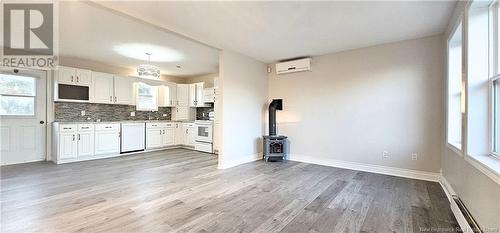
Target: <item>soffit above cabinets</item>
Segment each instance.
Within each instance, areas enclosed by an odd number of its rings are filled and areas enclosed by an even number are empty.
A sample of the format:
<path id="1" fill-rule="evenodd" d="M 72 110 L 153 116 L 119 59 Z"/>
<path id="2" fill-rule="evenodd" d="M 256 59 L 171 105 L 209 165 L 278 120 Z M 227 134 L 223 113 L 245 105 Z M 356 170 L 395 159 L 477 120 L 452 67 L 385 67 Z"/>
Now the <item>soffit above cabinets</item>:
<path id="1" fill-rule="evenodd" d="M 137 20 L 125 15 L 90 2 L 72 1 L 59 1 L 59 56 L 63 57 L 84 59 L 135 70 L 139 64 L 147 63 L 148 57 L 144 54 L 148 52 L 152 53 L 151 64 L 159 67 L 163 75 L 186 77 L 218 72 L 218 50 L 172 33 L 160 28 Z"/>

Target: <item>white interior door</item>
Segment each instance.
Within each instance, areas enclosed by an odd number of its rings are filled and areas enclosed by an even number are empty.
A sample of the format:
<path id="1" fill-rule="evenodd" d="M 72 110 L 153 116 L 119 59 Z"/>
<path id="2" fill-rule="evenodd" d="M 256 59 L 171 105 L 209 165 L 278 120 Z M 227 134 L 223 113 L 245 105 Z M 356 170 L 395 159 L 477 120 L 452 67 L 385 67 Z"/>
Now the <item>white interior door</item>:
<path id="1" fill-rule="evenodd" d="M 14 70 L 2 69 L 0 72 L 0 161 L 1 165 L 13 164 L 20 163 L 45 160 L 46 156 L 46 75 L 46 71 L 24 70 L 19 70 L 15 73 Z"/>

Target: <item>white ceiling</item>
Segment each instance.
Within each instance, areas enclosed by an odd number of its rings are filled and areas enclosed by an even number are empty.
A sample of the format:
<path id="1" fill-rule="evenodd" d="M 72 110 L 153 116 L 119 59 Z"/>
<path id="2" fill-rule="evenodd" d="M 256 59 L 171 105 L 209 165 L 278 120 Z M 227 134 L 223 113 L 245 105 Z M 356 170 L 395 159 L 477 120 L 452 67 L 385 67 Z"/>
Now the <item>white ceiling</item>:
<path id="1" fill-rule="evenodd" d="M 339 51 L 435 35 L 444 31 L 456 3 L 455 1 L 346 1 L 324 2 L 240 2 L 160 1 L 104 1 L 98 3 L 132 16 L 192 38 L 221 49 L 228 49 L 242 53 L 265 62 L 269 62 L 296 57 L 318 55 Z"/>
<path id="2" fill-rule="evenodd" d="M 59 56 L 82 58 L 105 63 L 111 65 L 135 69 L 140 64 L 147 63 L 147 57 L 146 52 L 152 52 L 151 63 L 159 67 L 163 74 L 175 76 L 191 76 L 218 72 L 218 50 L 182 37 L 155 26 L 135 20 L 120 13 L 114 12 L 107 8 L 91 3 L 61 1 L 59 5 Z M 175 66 L 181 65 L 180 69 Z"/>

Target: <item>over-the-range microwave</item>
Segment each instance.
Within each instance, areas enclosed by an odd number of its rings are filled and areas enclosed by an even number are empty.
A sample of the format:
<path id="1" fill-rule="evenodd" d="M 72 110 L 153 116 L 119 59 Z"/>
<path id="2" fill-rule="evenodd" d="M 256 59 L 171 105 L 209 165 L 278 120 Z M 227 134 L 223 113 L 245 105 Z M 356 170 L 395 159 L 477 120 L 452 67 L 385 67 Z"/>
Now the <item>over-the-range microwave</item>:
<path id="1" fill-rule="evenodd" d="M 58 84 L 57 87 L 57 93 L 56 100 L 61 101 L 73 101 L 75 100 L 84 102 L 88 102 L 89 100 L 89 87 L 87 86 L 72 85 L 64 84 Z"/>

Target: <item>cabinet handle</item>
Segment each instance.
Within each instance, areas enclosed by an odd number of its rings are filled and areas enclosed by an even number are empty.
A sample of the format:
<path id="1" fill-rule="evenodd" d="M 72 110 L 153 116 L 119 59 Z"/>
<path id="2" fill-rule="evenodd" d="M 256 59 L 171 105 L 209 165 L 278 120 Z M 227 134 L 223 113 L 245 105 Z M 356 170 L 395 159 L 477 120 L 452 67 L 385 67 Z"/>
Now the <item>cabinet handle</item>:
<path id="1" fill-rule="evenodd" d="M 79 82 L 79 77 L 77 75 L 76 78 L 77 82 Z"/>
<path id="2" fill-rule="evenodd" d="M 163 134 L 165 134 L 165 130 L 163 130 Z"/>
<path id="3" fill-rule="evenodd" d="M 188 134 L 188 129 L 186 129 L 186 134 Z"/>
<path id="4" fill-rule="evenodd" d="M 75 135 L 73 133 L 72 137 L 72 141 L 75 141 Z"/>
<path id="5" fill-rule="evenodd" d="M 162 135 L 162 130 L 158 131 L 160 132 L 160 135 Z"/>
<path id="6" fill-rule="evenodd" d="M 115 98 L 115 102 L 117 102 L 117 97 L 115 95 L 114 100 Z"/>
<path id="7" fill-rule="evenodd" d="M 112 102 L 112 96 L 110 96 L 110 102 Z"/>
<path id="8" fill-rule="evenodd" d="M 71 77 L 71 82 L 75 81 L 74 80 L 74 77 L 72 75 Z"/>
<path id="9" fill-rule="evenodd" d="M 78 141 L 80 141 L 81 137 L 80 138 L 80 134 L 78 134 Z"/>

